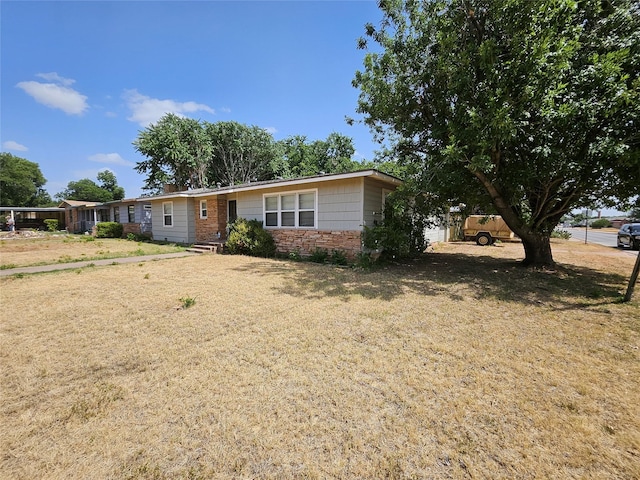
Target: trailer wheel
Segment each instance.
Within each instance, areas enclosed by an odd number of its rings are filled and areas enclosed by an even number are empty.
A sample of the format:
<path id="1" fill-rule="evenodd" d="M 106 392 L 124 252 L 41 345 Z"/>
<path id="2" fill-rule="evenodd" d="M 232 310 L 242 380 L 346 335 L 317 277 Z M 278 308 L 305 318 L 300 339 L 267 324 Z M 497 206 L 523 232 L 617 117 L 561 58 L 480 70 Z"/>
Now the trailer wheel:
<path id="1" fill-rule="evenodd" d="M 481 246 L 485 246 L 490 245 L 494 242 L 490 234 L 486 233 L 479 233 L 476 237 L 475 239 L 477 244 Z"/>

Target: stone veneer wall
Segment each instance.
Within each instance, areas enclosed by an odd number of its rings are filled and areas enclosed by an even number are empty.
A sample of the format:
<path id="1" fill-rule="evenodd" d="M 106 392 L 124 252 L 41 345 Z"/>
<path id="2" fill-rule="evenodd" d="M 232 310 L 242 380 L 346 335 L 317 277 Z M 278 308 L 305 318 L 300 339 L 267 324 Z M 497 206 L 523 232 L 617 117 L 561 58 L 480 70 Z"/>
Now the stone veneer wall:
<path id="1" fill-rule="evenodd" d="M 331 231 L 309 230 L 281 229 L 276 229 L 272 230 L 268 230 L 272 235 L 276 244 L 278 253 L 285 253 L 298 252 L 302 255 L 309 255 L 314 252 L 317 248 L 328 251 L 337 250 L 344 252 L 346 257 L 352 260 L 362 251 L 361 242 L 361 231 Z"/>

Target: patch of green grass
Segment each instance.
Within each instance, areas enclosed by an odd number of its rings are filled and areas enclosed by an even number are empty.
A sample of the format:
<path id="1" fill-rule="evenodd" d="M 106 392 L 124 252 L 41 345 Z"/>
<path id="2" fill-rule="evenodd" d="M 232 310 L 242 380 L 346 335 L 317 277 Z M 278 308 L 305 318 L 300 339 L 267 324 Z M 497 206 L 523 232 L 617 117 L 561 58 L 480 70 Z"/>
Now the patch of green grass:
<path id="1" fill-rule="evenodd" d="M 184 310 L 185 309 L 189 308 L 195 305 L 196 301 L 196 299 L 192 297 L 182 297 L 180 298 L 181 306 Z"/>

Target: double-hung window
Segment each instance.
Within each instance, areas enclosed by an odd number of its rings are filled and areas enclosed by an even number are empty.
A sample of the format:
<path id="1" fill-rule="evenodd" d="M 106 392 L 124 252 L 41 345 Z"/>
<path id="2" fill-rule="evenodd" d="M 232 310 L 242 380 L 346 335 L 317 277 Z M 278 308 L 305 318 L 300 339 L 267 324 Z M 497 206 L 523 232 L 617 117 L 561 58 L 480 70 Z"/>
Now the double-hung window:
<path id="1" fill-rule="evenodd" d="M 315 191 L 291 192 L 264 196 L 264 218 L 266 227 L 312 228 L 316 228 L 317 214 L 317 192 Z"/>
<path id="2" fill-rule="evenodd" d="M 128 223 L 135 223 L 135 206 L 133 205 L 129 205 L 127 210 L 128 214 Z"/>
<path id="3" fill-rule="evenodd" d="M 163 224 L 164 226 L 169 227 L 173 226 L 173 202 L 163 202 L 162 206 L 163 208 Z"/>
<path id="4" fill-rule="evenodd" d="M 207 219 L 208 214 L 207 213 L 207 200 L 201 200 L 200 203 L 200 218 L 203 219 Z"/>

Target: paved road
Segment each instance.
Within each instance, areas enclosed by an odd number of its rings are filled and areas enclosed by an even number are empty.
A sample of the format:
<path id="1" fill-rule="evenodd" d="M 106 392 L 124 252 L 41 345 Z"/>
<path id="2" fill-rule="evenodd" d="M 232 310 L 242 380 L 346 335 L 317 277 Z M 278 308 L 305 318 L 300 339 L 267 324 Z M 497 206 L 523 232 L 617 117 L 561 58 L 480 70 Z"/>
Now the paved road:
<path id="1" fill-rule="evenodd" d="M 587 231 L 585 228 L 567 228 L 565 229 L 571 233 L 571 240 L 575 240 L 585 242 L 585 229 L 586 231 L 586 237 L 587 243 L 593 243 L 611 247 L 617 247 L 617 234 L 613 232 L 604 232 L 594 229 L 589 228 Z"/>
<path id="2" fill-rule="evenodd" d="M 593 229 L 587 229 L 586 236 L 587 243 L 597 244 L 616 249 L 618 251 L 623 255 L 634 256 L 634 258 L 639 253 L 628 248 L 620 249 L 617 248 L 617 232 L 604 232 Z M 585 228 L 566 228 L 572 235 L 570 240 L 573 241 L 585 242 Z"/>

